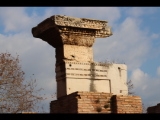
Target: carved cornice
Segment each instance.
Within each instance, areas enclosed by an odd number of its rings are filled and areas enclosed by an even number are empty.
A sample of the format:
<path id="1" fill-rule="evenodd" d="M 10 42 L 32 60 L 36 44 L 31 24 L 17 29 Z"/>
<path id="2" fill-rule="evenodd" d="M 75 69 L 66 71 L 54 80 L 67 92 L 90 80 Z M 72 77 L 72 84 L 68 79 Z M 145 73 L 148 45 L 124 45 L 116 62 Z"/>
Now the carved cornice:
<path id="1" fill-rule="evenodd" d="M 61 15 L 55 15 L 48 18 L 40 23 L 36 27 L 32 28 L 32 33 L 34 37 L 40 38 L 47 42 L 54 47 L 58 47 L 64 44 L 78 45 L 83 46 L 91 47 L 93 45 L 94 39 L 94 38 L 99 37 L 108 37 L 112 35 L 111 29 L 108 25 L 107 27 L 107 21 L 96 20 L 83 18 L 77 18 Z M 84 42 L 81 45 L 80 41 Z M 87 40 L 84 40 L 85 39 Z"/>
<path id="2" fill-rule="evenodd" d="M 55 15 L 50 17 L 52 18 L 50 19 L 54 20 L 56 25 L 61 26 L 76 27 L 82 28 L 95 29 L 101 29 L 105 27 L 106 27 L 106 25 L 107 21 L 103 21 L 90 19 L 82 18 L 78 18 L 62 15 Z"/>
<path id="3" fill-rule="evenodd" d="M 90 36 L 95 37 L 96 35 L 96 31 L 93 29 L 88 29 L 78 28 L 70 27 L 66 27 L 58 26 L 58 29 L 60 33 L 69 34 L 79 35 L 84 36 Z"/>

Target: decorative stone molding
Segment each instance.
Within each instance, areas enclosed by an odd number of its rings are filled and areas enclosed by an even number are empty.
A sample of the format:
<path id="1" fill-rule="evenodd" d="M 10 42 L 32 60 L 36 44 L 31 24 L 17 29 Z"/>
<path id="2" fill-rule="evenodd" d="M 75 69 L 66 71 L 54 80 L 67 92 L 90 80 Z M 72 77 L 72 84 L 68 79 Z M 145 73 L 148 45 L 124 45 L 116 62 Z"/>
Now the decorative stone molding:
<path id="1" fill-rule="evenodd" d="M 107 21 L 96 20 L 83 18 L 79 18 L 71 17 L 63 15 L 55 15 L 48 18 L 36 26 L 37 27 L 32 28 L 32 33 L 34 37 L 43 39 L 43 40 L 47 42 L 51 45 L 56 48 L 65 44 L 81 46 L 85 46 L 90 47 L 92 46 L 96 37 L 108 37 L 112 35 L 111 29 L 108 25 L 107 27 Z"/>
<path id="2" fill-rule="evenodd" d="M 56 63 L 56 67 L 57 66 L 67 63 L 69 64 L 73 64 L 86 65 L 90 65 L 99 66 L 108 67 L 113 64 L 109 63 L 105 63 L 95 62 L 89 63 L 91 62 L 78 62 L 66 60 L 62 61 L 64 62 Z"/>
<path id="3" fill-rule="evenodd" d="M 92 46 L 94 42 L 95 41 L 93 36 L 85 36 L 81 35 L 67 34 L 61 33 L 62 40 L 63 44 L 74 45 L 83 46 L 92 47 Z"/>
<path id="4" fill-rule="evenodd" d="M 63 15 L 53 15 L 55 16 L 51 16 L 51 19 L 54 21 L 56 25 L 60 26 L 64 26 L 77 27 L 81 28 L 96 29 L 101 29 L 106 27 L 106 25 L 107 21 L 93 20 L 94 19 L 79 18 L 71 17 Z"/>

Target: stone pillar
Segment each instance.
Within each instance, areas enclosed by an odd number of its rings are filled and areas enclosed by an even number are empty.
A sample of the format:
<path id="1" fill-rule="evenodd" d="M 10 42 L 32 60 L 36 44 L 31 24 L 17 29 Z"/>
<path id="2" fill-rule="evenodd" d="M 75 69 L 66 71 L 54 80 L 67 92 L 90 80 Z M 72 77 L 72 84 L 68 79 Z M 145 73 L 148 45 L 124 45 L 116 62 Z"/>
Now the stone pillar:
<path id="1" fill-rule="evenodd" d="M 50 113 L 142 113 L 141 99 L 136 96 L 118 96 L 119 94 L 123 95 L 127 95 L 128 91 L 126 83 L 127 79 L 127 66 L 123 64 L 114 64 L 98 63 L 93 61 L 93 51 L 92 47 L 96 37 L 108 37 L 112 35 L 111 29 L 107 25 L 107 21 L 94 20 L 90 19 L 82 18 L 75 18 L 67 16 L 58 15 L 54 15 L 47 19 L 42 22 L 32 29 L 32 33 L 34 37 L 39 38 L 47 42 L 57 50 L 55 50 L 56 54 L 56 68 L 57 94 L 57 100 L 51 101 L 50 106 Z"/>
<path id="2" fill-rule="evenodd" d="M 34 37 L 39 38 L 47 42 L 56 49 L 56 68 L 57 94 L 57 98 L 64 96 L 77 91 L 100 92 L 106 92 L 110 93 L 111 91 L 110 81 L 108 80 L 107 79 L 107 71 L 108 67 L 106 64 L 96 63 L 93 60 L 93 51 L 92 47 L 96 37 L 108 37 L 112 35 L 111 29 L 107 25 L 107 21 L 94 20 L 90 19 L 82 18 L 76 18 L 67 16 L 59 15 L 55 15 L 48 18 L 36 26 L 37 27 L 32 28 L 32 33 Z"/>

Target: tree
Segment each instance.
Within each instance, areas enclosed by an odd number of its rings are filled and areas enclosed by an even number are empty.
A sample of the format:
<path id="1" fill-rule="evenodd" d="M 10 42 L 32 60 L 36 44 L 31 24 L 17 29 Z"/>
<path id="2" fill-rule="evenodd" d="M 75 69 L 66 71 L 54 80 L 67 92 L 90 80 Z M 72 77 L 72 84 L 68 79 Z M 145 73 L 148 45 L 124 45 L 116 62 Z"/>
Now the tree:
<path id="1" fill-rule="evenodd" d="M 36 80 L 33 80 L 33 79 L 25 81 L 24 76 L 25 73 L 23 72 L 19 63 L 19 58 L 18 54 L 16 58 L 15 58 L 10 55 L 12 54 L 6 53 L 1 53 L 0 56 L 0 113 L 19 113 L 29 111 L 35 111 L 35 109 L 37 109 L 36 103 L 37 103 L 45 99 L 46 98 L 42 97 L 38 94 L 42 89 L 43 88 L 36 90 Z"/>
<path id="2" fill-rule="evenodd" d="M 136 94 L 132 91 L 134 87 L 134 86 L 132 82 L 132 80 L 128 80 L 130 81 L 127 81 L 128 91 L 128 95 L 134 95 Z M 142 105 L 142 109 L 143 113 L 146 113 L 146 108 L 143 102 Z"/>
<path id="3" fill-rule="evenodd" d="M 129 80 L 128 82 L 127 80 L 128 91 L 128 95 L 134 95 L 134 92 L 132 91 L 134 87 L 132 81 L 133 80 Z"/>

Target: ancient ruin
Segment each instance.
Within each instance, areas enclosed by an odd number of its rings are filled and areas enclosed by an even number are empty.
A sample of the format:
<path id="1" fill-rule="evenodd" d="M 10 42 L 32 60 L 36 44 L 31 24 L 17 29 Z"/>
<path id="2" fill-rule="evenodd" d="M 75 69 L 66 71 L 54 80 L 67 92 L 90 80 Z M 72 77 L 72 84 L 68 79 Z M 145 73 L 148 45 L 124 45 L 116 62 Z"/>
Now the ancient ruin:
<path id="1" fill-rule="evenodd" d="M 34 37 L 39 38 L 47 42 L 55 48 L 56 56 L 56 68 L 55 73 L 56 71 L 57 91 L 57 97 L 58 101 L 52 101 L 51 104 L 52 108 L 58 105 L 60 100 L 64 99 L 68 99 L 68 95 L 76 93 L 78 91 L 86 92 L 92 96 L 92 92 L 97 93 L 102 93 L 100 92 L 106 93 L 110 95 L 128 95 L 128 89 L 126 84 L 127 80 L 127 67 L 125 64 L 121 64 L 99 63 L 94 61 L 93 58 L 93 48 L 92 48 L 95 38 L 102 38 L 111 36 L 112 34 L 111 28 L 107 25 L 107 21 L 96 20 L 83 18 L 79 18 L 71 17 L 63 15 L 54 15 L 38 24 L 36 27 L 32 28 L 32 33 Z M 79 113 L 77 108 L 76 108 L 71 112 L 75 113 Z M 59 110 L 59 108 L 57 108 L 57 113 Z M 53 110 L 50 111 L 54 114 Z M 67 112 L 66 110 L 62 112 Z M 64 103 L 69 104 L 70 103 Z"/>

